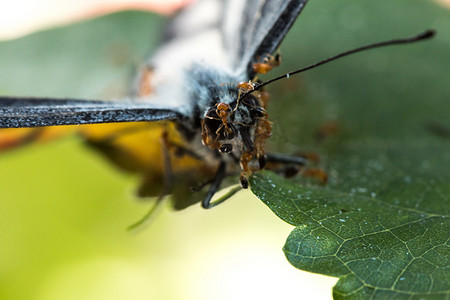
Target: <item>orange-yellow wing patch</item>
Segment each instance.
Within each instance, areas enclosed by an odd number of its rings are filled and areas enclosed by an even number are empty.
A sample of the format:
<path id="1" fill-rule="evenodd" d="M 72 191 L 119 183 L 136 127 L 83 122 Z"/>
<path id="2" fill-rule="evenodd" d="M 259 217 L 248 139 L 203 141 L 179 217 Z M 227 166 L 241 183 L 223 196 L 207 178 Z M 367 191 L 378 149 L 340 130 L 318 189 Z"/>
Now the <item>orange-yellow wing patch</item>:
<path id="1" fill-rule="evenodd" d="M 22 146 L 27 145 L 31 143 L 38 143 L 51 141 L 65 135 L 73 133 L 77 130 L 78 126 L 74 125 L 74 126 L 43 127 L 35 128 L 0 129 L 0 151 L 10 150 Z"/>

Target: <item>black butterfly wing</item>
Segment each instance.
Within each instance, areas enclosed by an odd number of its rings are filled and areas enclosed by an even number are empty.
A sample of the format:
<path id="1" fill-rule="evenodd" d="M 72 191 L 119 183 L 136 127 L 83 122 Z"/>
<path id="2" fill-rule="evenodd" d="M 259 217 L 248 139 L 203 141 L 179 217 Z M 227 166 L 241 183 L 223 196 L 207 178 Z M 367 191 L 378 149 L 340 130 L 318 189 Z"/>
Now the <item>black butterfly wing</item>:
<path id="1" fill-rule="evenodd" d="M 233 39 L 235 48 L 231 49 L 235 53 L 235 68 L 246 68 L 249 78 L 253 78 L 255 74 L 251 65 L 259 59 L 266 57 L 269 54 L 273 54 L 279 46 L 282 41 L 300 13 L 306 4 L 308 0 L 249 0 L 245 2 L 242 12 L 240 28 Z M 233 18 L 233 16 L 228 16 L 228 18 Z"/>
<path id="2" fill-rule="evenodd" d="M 179 120 L 183 118 L 183 115 L 174 109 L 162 108 L 156 107 L 144 102 L 135 102 L 125 101 L 121 102 L 66 99 L 30 98 L 0 97 L 0 128 L 11 128 L 34 127 L 65 125 L 74 125 L 104 123 L 131 122 L 169 120 Z"/>

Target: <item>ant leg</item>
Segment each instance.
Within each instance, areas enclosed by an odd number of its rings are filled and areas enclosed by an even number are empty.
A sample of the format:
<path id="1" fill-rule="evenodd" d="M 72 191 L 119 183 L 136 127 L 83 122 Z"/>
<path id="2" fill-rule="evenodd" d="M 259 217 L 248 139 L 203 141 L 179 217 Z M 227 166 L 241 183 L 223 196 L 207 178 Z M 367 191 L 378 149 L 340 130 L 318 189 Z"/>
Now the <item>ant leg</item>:
<path id="1" fill-rule="evenodd" d="M 211 203 L 212 198 L 214 195 L 218 190 L 222 182 L 226 175 L 226 163 L 223 161 L 221 161 L 212 182 L 207 194 L 205 198 L 202 202 L 201 204 L 203 208 L 208 209 L 213 207 L 222 202 L 219 202 Z"/>
<path id="2" fill-rule="evenodd" d="M 215 133 L 218 137 L 219 135 L 221 130 L 224 126 L 222 123 L 218 128 Z"/>

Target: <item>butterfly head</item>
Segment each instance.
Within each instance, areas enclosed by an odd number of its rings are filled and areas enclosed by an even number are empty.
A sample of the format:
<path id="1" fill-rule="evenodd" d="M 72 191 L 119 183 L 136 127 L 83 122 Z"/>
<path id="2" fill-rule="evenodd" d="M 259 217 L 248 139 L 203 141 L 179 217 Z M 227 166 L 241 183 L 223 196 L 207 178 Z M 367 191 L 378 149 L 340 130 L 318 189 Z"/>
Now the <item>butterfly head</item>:
<path id="1" fill-rule="evenodd" d="M 255 158 L 259 163 L 257 169 L 264 167 L 264 141 L 270 136 L 271 128 L 271 123 L 268 118 L 265 108 L 266 101 L 262 101 L 261 93 L 256 93 L 247 95 L 234 101 L 230 104 L 222 102 L 217 103 L 206 111 L 202 124 L 202 140 L 204 145 L 217 150 L 223 154 L 228 154 L 235 158 L 240 164 L 242 170 L 241 183 L 247 180 L 244 178 L 251 174 L 253 169 L 252 162 Z"/>

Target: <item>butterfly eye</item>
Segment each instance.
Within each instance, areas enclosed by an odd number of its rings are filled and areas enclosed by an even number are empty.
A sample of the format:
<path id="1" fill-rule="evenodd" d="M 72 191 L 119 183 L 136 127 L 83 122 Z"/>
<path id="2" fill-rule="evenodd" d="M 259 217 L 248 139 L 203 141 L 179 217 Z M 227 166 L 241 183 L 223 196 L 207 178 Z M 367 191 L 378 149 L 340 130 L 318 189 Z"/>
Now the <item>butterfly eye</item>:
<path id="1" fill-rule="evenodd" d="M 219 128 L 219 127 L 222 123 L 222 122 L 217 113 L 216 108 L 210 108 L 206 114 L 205 117 L 205 125 L 210 132 L 216 132 Z"/>
<path id="2" fill-rule="evenodd" d="M 245 96 L 241 101 L 242 104 L 248 106 L 250 108 L 256 107 L 260 107 L 259 101 L 257 99 L 254 95 L 250 94 L 250 95 Z"/>
<path id="3" fill-rule="evenodd" d="M 266 115 L 266 112 L 264 108 L 260 107 L 255 107 L 257 108 L 252 108 L 251 111 L 252 116 L 256 117 L 257 118 L 262 117 Z"/>

